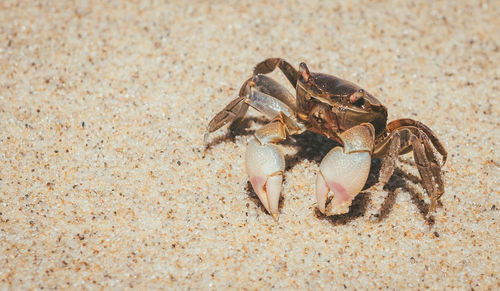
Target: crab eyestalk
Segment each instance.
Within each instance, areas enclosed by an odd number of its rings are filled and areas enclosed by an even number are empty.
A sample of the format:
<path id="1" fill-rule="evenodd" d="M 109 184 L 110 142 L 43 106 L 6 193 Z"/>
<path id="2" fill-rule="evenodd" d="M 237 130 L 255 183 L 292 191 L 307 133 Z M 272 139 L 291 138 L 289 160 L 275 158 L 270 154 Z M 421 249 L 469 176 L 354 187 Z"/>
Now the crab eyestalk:
<path id="1" fill-rule="evenodd" d="M 370 170 L 371 160 L 371 154 L 374 142 L 374 127 L 370 124 L 364 123 L 364 124 L 354 127 L 344 132 L 340 135 L 345 147 L 335 147 L 325 156 L 320 165 L 320 172 L 317 176 L 316 187 L 316 196 L 319 210 L 326 215 L 344 214 L 348 212 L 353 200 L 362 189 L 365 184 Z M 329 192 L 333 192 L 333 197 L 328 199 Z"/>
<path id="2" fill-rule="evenodd" d="M 299 66 L 299 73 L 301 76 L 303 80 L 303 81 L 308 82 L 309 78 L 310 78 L 311 74 L 307 66 L 303 61 Z"/>

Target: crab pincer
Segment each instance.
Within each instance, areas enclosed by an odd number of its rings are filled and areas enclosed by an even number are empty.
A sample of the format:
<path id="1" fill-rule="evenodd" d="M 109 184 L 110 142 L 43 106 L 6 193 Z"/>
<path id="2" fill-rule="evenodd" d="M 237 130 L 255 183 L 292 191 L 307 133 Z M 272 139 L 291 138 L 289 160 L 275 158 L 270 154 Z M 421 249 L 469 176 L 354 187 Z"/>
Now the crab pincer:
<path id="1" fill-rule="evenodd" d="M 262 203 L 268 212 L 277 220 L 279 213 L 278 207 L 280 196 L 282 180 L 282 176 L 285 166 L 285 162 L 283 154 L 279 148 L 273 144 L 261 144 L 257 139 L 252 138 L 249 142 L 246 154 L 246 170 L 253 188 Z"/>
<path id="2" fill-rule="evenodd" d="M 320 165 L 320 172 L 317 176 L 316 187 L 316 196 L 319 210 L 324 214 L 331 215 L 347 213 L 352 201 L 364 186 L 370 170 L 371 160 L 371 153 L 373 148 L 374 138 L 374 129 L 371 124 L 365 123 L 350 129 L 339 135 L 344 144 L 344 147 L 335 147 L 325 156 Z M 333 194 L 331 199 L 327 199 L 330 191 Z"/>

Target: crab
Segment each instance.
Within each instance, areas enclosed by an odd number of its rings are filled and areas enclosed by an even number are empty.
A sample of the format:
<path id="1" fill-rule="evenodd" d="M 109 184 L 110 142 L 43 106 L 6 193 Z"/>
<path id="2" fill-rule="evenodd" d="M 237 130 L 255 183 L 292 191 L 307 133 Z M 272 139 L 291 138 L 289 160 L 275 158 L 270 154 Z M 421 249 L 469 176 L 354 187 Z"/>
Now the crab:
<path id="1" fill-rule="evenodd" d="M 278 208 L 285 165 L 284 155 L 278 143 L 290 137 L 308 130 L 326 136 L 340 144 L 330 150 L 320 163 L 316 181 L 316 197 L 318 210 L 327 216 L 347 213 L 355 197 L 363 189 L 369 174 L 372 158 L 381 158 L 382 162 L 377 185 L 386 185 L 394 172 L 399 155 L 412 152 L 425 190 L 430 199 L 429 213 L 433 213 L 440 198 L 445 193 L 441 167 L 446 163 L 447 152 L 433 131 L 423 123 L 412 119 L 398 119 L 387 123 L 387 109 L 379 100 L 359 86 L 355 84 L 332 75 L 310 72 L 305 63 L 300 63 L 298 72 L 290 63 L 281 58 L 269 58 L 257 64 L 252 75 L 241 87 L 238 98 L 234 99 L 209 122 L 204 138 L 205 148 L 209 134 L 228 124 L 243 118 L 250 106 L 269 118 L 270 122 L 255 131 L 254 136 L 249 140 L 246 155 L 246 170 L 252 187 L 267 211 L 277 220 L 279 213 Z M 297 92 L 295 96 L 276 81 L 266 75 L 279 68 Z M 442 156 L 440 163 L 434 149 Z"/>

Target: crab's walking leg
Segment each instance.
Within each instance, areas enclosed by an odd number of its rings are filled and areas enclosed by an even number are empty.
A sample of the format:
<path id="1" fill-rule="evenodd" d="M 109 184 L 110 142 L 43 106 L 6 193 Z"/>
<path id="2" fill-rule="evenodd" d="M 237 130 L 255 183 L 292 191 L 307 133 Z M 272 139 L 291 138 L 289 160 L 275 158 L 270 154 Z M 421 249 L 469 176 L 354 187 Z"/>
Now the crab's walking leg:
<path id="1" fill-rule="evenodd" d="M 410 141 L 412 145 L 414 153 L 414 158 L 423 183 L 424 188 L 428 194 L 431 201 L 428 213 L 430 214 L 434 212 L 438 201 L 444 192 L 444 184 L 442 180 L 440 167 L 430 145 L 430 141 L 426 134 L 419 130 L 419 136 L 413 135 L 410 136 Z"/>
<path id="2" fill-rule="evenodd" d="M 383 141 L 378 145 L 375 146 L 374 156 L 379 156 L 381 152 L 386 153 L 382 162 L 382 166 L 380 170 L 379 183 L 383 186 L 388 182 L 394 171 L 396 161 L 398 156 L 413 150 L 413 156 L 422 180 L 423 187 L 431 199 L 431 203 L 429 209 L 429 213 L 433 213 L 440 198 L 444 192 L 444 185 L 441 172 L 441 168 L 432 148 L 434 144 L 439 153 L 443 154 L 443 161 L 446 161 L 446 151 L 440 143 L 436 146 L 437 142 L 433 142 L 431 137 L 427 135 L 433 133 L 428 130 L 423 130 L 422 127 L 404 126 L 405 127 L 395 128 L 393 132 Z"/>
<path id="3" fill-rule="evenodd" d="M 247 95 L 250 88 L 252 88 L 256 91 L 258 91 L 275 98 L 279 100 L 295 111 L 297 110 L 296 99 L 294 95 L 289 92 L 286 88 L 276 81 L 266 75 L 258 74 L 249 79 L 244 85 L 240 91 L 240 95 Z"/>
<path id="4" fill-rule="evenodd" d="M 277 82 L 270 78 L 264 75 L 256 75 L 248 79 L 242 86 L 239 93 L 239 97 L 233 100 L 210 121 L 204 136 L 204 145 L 206 145 L 209 134 L 217 130 L 226 124 L 233 122 L 240 118 L 244 117 L 248 109 L 249 105 L 253 104 L 259 108 L 254 108 L 260 111 L 267 106 L 271 106 L 275 109 L 270 115 L 263 112 L 271 118 L 275 117 L 279 111 L 284 111 L 289 117 L 292 111 L 296 111 L 295 97 L 285 88 Z M 276 99 L 285 104 L 286 108 L 284 108 L 280 105 L 274 105 Z M 250 100 L 257 98 L 264 100 L 265 103 Z"/>
<path id="5" fill-rule="evenodd" d="M 254 75 L 261 74 L 266 74 L 271 72 L 278 67 L 283 73 L 292 85 L 294 87 L 296 87 L 298 74 L 297 70 L 290 64 L 286 61 L 280 58 L 268 58 L 255 66 L 254 71 Z"/>
<path id="6" fill-rule="evenodd" d="M 244 102 L 247 96 L 240 96 L 232 101 L 222 110 L 210 121 L 205 134 L 204 135 L 203 144 L 206 145 L 207 143 L 208 137 L 210 133 L 215 131 L 223 126 L 228 123 L 233 122 L 238 119 L 243 117 L 246 113 L 248 109 L 248 104 Z"/>
<path id="7" fill-rule="evenodd" d="M 393 173 L 395 168 L 398 155 L 399 155 L 401 143 L 401 138 L 399 132 L 395 132 L 392 136 L 388 146 L 388 151 L 385 158 L 383 158 L 380 172 L 379 177 L 379 183 L 382 187 L 386 185 L 391 177 Z"/>
<path id="8" fill-rule="evenodd" d="M 427 126 L 421 122 L 411 119 L 398 119 L 390 122 L 387 126 L 387 132 L 394 132 L 405 128 L 412 129 L 418 129 L 418 131 L 422 131 L 430 140 L 436 149 L 442 156 L 442 165 L 446 164 L 447 156 L 447 152 L 434 132 Z M 411 146 L 406 148 L 401 148 L 400 154 L 404 154 L 411 151 Z"/>
<path id="9" fill-rule="evenodd" d="M 319 210 L 326 215 L 330 215 L 347 213 L 354 197 L 361 191 L 366 182 L 369 172 L 371 164 L 371 154 L 373 150 L 374 140 L 374 129 L 372 125 L 367 123 L 363 123 L 348 130 L 339 135 L 345 147 L 335 147 L 325 156 L 320 165 L 320 172 L 317 176 L 316 187 L 316 196 Z M 333 191 L 333 198 L 328 200 L 328 193 Z"/>
<path id="10" fill-rule="evenodd" d="M 444 193 L 444 185 L 442 177 L 441 167 L 433 150 L 433 146 L 443 157 L 442 164 L 446 161 L 447 152 L 435 135 L 429 128 L 420 122 L 409 119 L 403 119 L 390 122 L 387 129 L 391 131 L 389 135 L 375 145 L 373 157 L 384 157 L 383 160 L 379 178 L 379 184 L 384 185 L 388 182 L 393 173 L 398 155 L 404 154 L 413 151 L 414 159 L 421 177 L 423 186 L 430 198 L 431 202 L 429 209 L 429 214 L 433 213 L 440 198 Z"/>

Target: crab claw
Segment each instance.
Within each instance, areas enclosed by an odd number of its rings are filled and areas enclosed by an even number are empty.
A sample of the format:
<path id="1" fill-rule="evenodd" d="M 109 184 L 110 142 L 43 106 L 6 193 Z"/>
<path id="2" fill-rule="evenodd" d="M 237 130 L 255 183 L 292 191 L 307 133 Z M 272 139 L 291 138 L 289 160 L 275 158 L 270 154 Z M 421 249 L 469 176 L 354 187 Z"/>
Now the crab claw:
<path id="1" fill-rule="evenodd" d="M 246 155 L 246 167 L 249 178 L 253 188 L 262 203 L 268 212 L 272 215 L 276 221 L 278 217 L 278 207 L 281 189 L 282 180 L 282 176 L 285 166 L 285 162 L 283 154 L 279 148 L 273 144 L 262 144 L 253 137 L 249 142 Z"/>
<path id="2" fill-rule="evenodd" d="M 353 199 L 362 189 L 365 184 L 370 170 L 371 162 L 371 153 L 373 145 L 373 127 L 362 125 L 356 127 L 350 132 L 346 132 L 340 136 L 344 143 L 344 147 L 335 147 L 325 156 L 320 165 L 320 172 L 317 176 L 316 187 L 316 196 L 319 210 L 326 215 L 344 214 L 348 212 Z M 328 194 L 331 190 L 333 193 L 333 197 L 329 203 L 327 203 Z"/>

